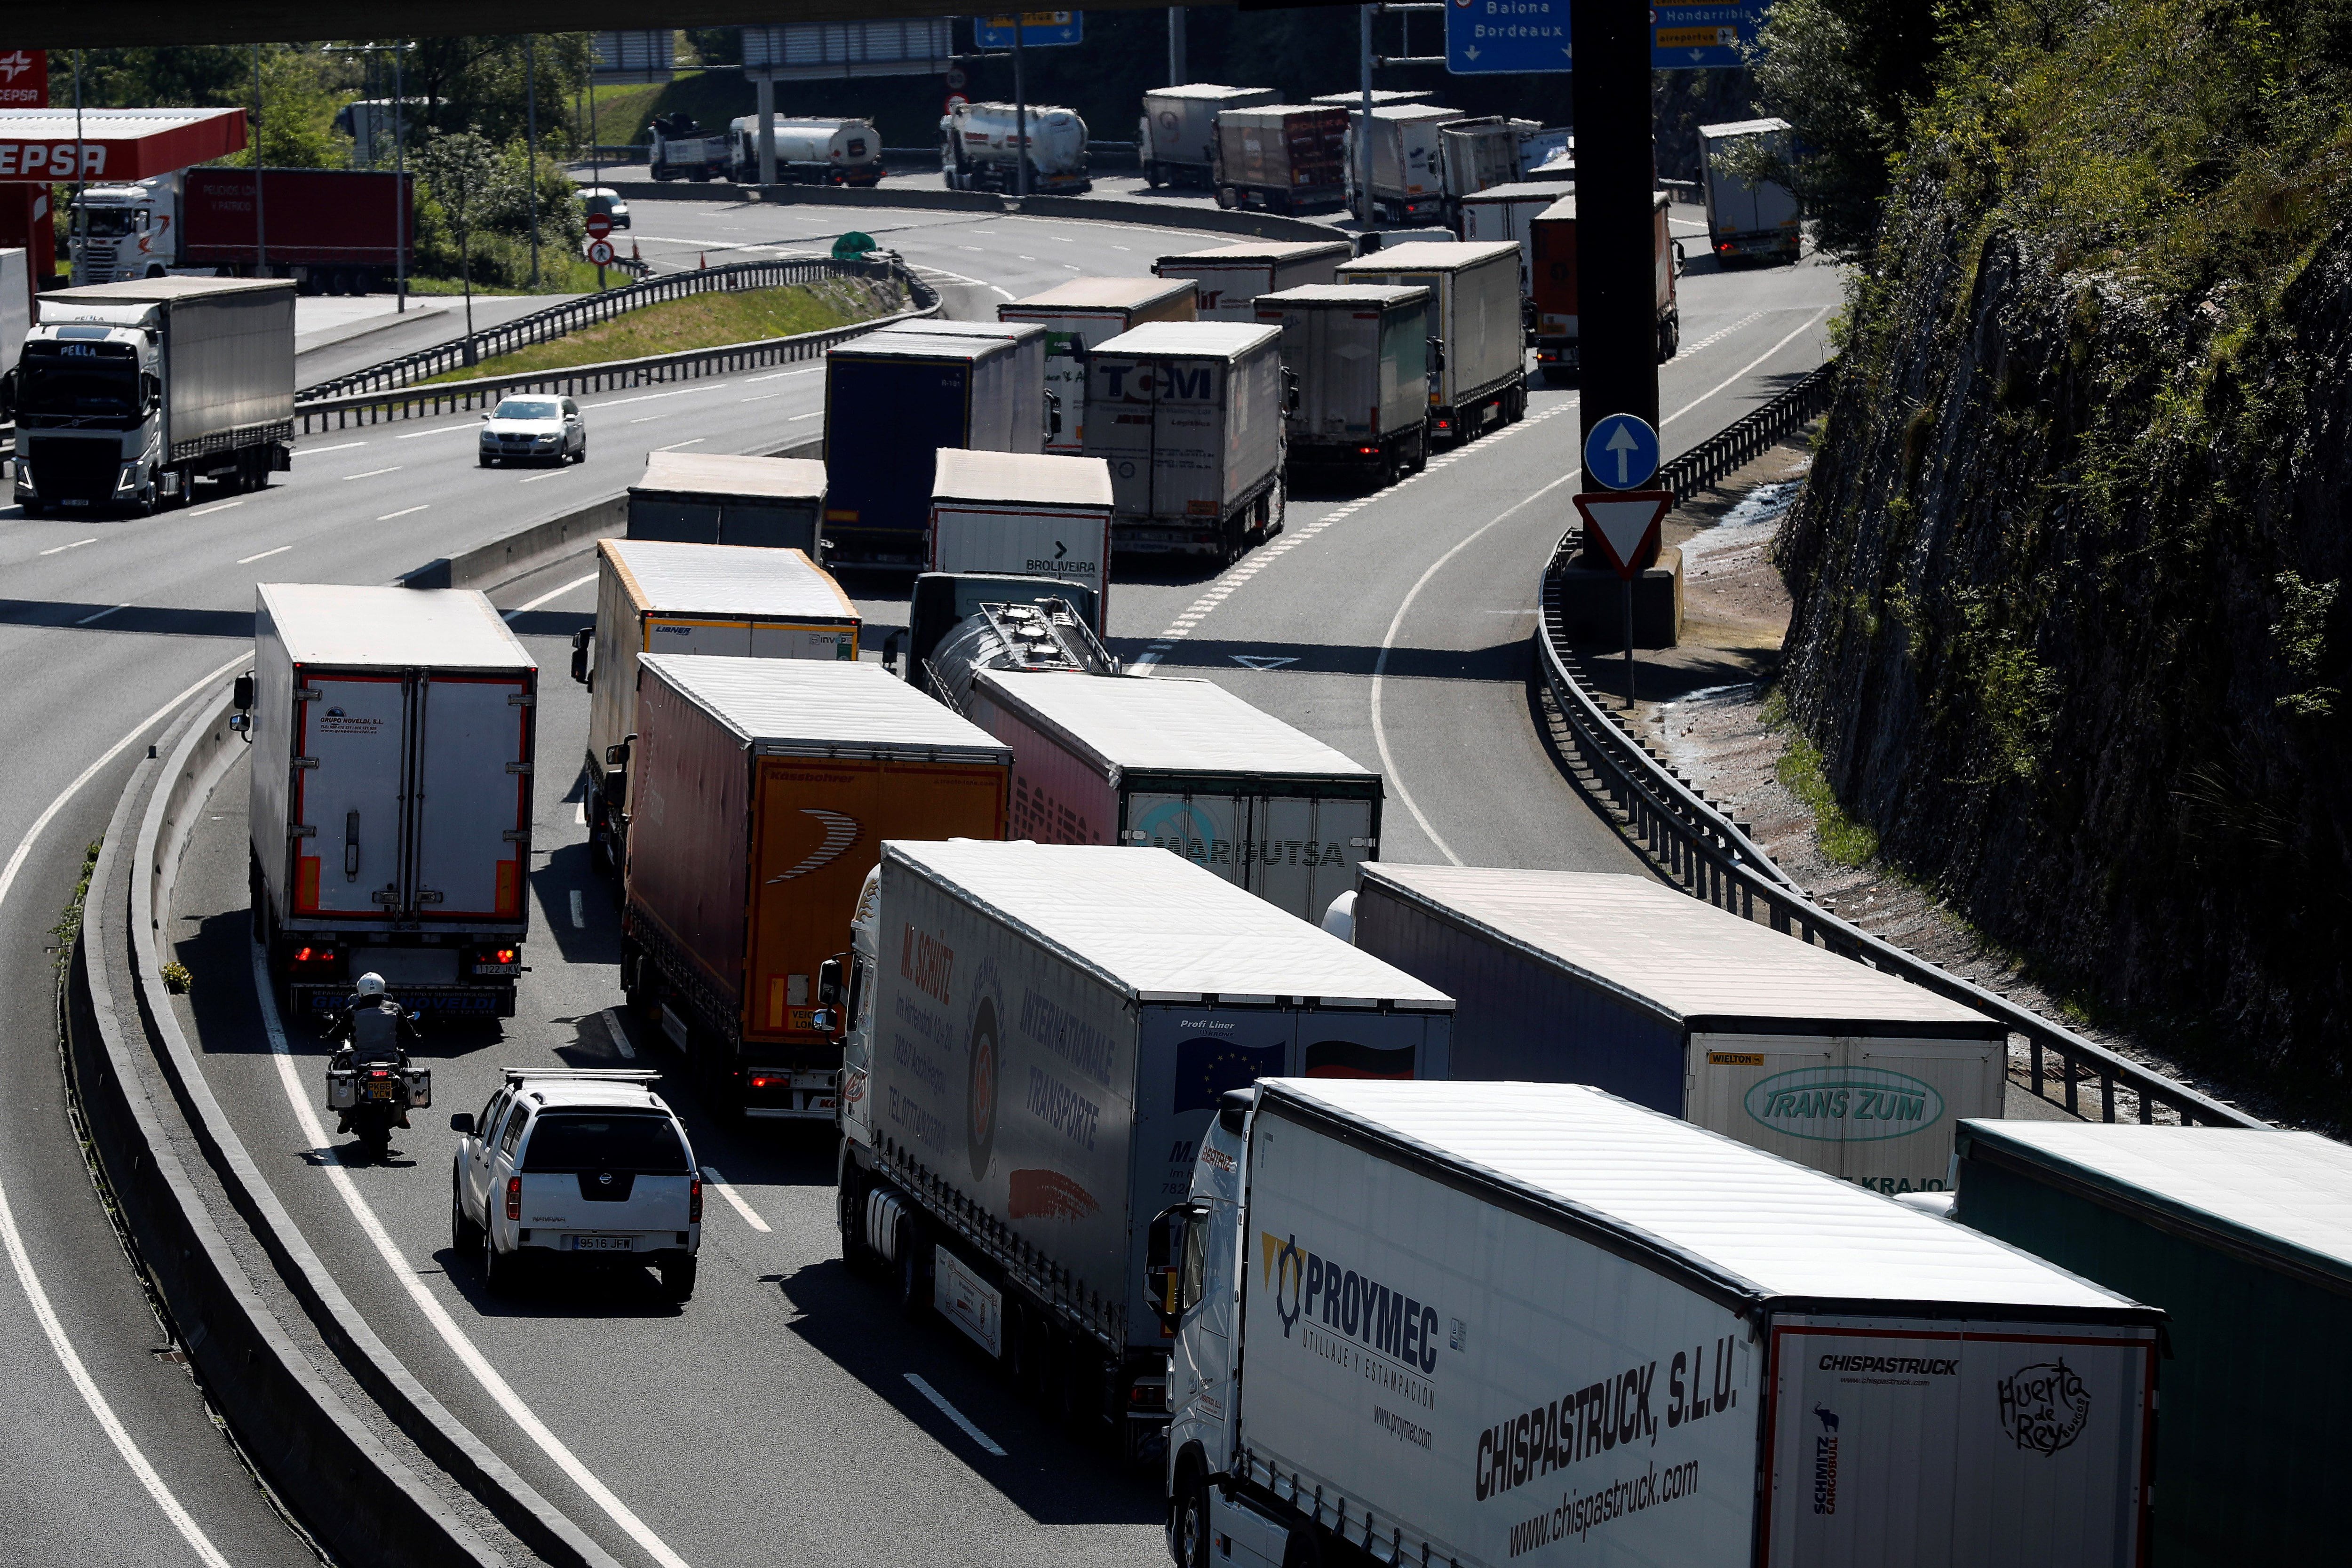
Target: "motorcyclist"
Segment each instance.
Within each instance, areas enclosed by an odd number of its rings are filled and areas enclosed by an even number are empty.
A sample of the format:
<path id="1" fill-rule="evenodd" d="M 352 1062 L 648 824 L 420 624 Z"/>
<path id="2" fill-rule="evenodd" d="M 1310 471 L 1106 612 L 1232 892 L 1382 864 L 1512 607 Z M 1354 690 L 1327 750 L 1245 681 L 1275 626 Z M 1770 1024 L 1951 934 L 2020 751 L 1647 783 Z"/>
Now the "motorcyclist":
<path id="1" fill-rule="evenodd" d="M 397 1073 L 408 1066 L 402 1038 L 422 1039 L 414 1016 L 388 995 L 383 976 L 372 972 L 360 976 L 354 991 L 329 1027 L 329 1037 L 341 1044 L 340 1055 L 349 1054 L 351 1067 L 363 1069 L 372 1065 L 390 1066 Z M 341 1112 L 339 1132 L 352 1131 L 350 1110 Z M 404 1129 L 410 1127 L 404 1106 L 399 1111 L 395 1124 Z"/>

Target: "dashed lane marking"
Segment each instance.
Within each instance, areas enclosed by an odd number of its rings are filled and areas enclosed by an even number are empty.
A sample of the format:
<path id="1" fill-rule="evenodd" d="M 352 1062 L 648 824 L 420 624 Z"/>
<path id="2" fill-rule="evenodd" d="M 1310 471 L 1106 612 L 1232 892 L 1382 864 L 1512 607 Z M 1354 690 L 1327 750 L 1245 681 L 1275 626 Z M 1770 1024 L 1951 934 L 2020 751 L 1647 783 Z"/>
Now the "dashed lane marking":
<path id="1" fill-rule="evenodd" d="M 716 1167 L 704 1165 L 700 1170 L 706 1183 L 726 1201 L 754 1229 L 761 1233 L 772 1233 L 772 1227 L 737 1192 Z"/>
<path id="2" fill-rule="evenodd" d="M 913 1373 L 905 1373 L 906 1381 L 919 1394 L 950 1419 L 989 1455 L 999 1458 L 1007 1457 L 1007 1451 L 992 1439 L 923 1378 Z"/>

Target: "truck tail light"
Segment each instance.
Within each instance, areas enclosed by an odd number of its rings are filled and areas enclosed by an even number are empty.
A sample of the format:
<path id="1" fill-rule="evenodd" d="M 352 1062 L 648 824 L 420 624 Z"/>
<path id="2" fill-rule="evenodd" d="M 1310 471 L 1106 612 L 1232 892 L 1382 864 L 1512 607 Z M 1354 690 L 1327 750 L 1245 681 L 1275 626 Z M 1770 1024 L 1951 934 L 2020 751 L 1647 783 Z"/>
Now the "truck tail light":
<path id="1" fill-rule="evenodd" d="M 702 1219 L 703 1198 L 702 1180 L 698 1174 L 690 1175 L 689 1185 L 688 1220 L 690 1224 L 698 1224 Z"/>
<path id="2" fill-rule="evenodd" d="M 505 1198 L 505 1215 L 510 1221 L 520 1220 L 521 1211 L 520 1179 L 519 1175 L 510 1175 L 508 1181 Z"/>
<path id="3" fill-rule="evenodd" d="M 1166 1408 L 1166 1392 L 1164 1384 L 1139 1381 L 1130 1385 L 1128 1403 L 1130 1409 L 1140 1410 L 1161 1410 Z"/>
<path id="4" fill-rule="evenodd" d="M 516 962 L 518 950 L 511 948 L 499 948 L 490 952 L 490 961 L 499 963 L 512 963 Z"/>

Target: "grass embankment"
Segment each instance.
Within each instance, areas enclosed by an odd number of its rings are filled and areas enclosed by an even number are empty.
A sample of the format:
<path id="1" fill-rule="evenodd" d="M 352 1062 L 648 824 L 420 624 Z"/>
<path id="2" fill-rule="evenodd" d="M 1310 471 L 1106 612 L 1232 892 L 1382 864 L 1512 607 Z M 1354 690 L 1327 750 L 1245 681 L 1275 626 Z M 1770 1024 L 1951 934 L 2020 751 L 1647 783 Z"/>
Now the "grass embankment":
<path id="1" fill-rule="evenodd" d="M 836 282 L 733 292 L 713 292 L 653 304 L 550 342 L 482 360 L 475 366 L 428 378 L 438 383 L 520 374 L 732 344 L 824 330 L 889 313 L 898 307 L 886 295 Z"/>
<path id="2" fill-rule="evenodd" d="M 540 276 L 534 284 L 526 273 L 520 282 L 510 286 L 475 281 L 471 292 L 477 297 L 589 293 L 598 290 L 598 269 L 575 254 L 552 245 L 543 247 Z M 467 292 L 463 281 L 456 277 L 412 277 L 408 280 L 412 295 L 458 298 Z M 605 269 L 605 288 L 619 288 L 635 280 L 630 273 L 616 268 Z M 615 236 L 625 244 L 625 235 Z"/>

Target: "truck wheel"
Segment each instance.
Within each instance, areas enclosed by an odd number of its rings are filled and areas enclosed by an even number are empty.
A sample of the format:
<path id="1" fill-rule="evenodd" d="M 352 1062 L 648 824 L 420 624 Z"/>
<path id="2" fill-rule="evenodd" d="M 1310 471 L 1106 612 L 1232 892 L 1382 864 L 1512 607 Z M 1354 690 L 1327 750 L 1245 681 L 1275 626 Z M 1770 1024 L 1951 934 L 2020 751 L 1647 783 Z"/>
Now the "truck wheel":
<path id="1" fill-rule="evenodd" d="M 1215 201 L 1219 207 L 1229 210 L 1241 206 L 1241 196 L 1233 187 L 1220 185 L 1215 192 Z"/>
<path id="2" fill-rule="evenodd" d="M 672 1302 L 682 1304 L 691 1300 L 697 1280 L 698 1260 L 693 1255 L 663 1258 L 658 1267 L 664 1292 Z"/>
<path id="3" fill-rule="evenodd" d="M 1211 1531 L 1206 1485 L 1196 1473 L 1188 1473 L 1179 1489 L 1172 1552 L 1179 1568 L 1211 1568 Z"/>
<path id="4" fill-rule="evenodd" d="M 929 1282 L 921 1258 L 924 1238 L 911 1213 L 901 1215 L 898 1251 L 898 1299 L 902 1316 L 908 1321 L 919 1321 L 931 1307 Z"/>
<path id="5" fill-rule="evenodd" d="M 518 1284 L 521 1261 L 519 1256 L 500 1253 L 486 1226 L 482 1232 L 481 1262 L 484 1283 L 492 1295 L 503 1297 L 513 1295 Z"/>

